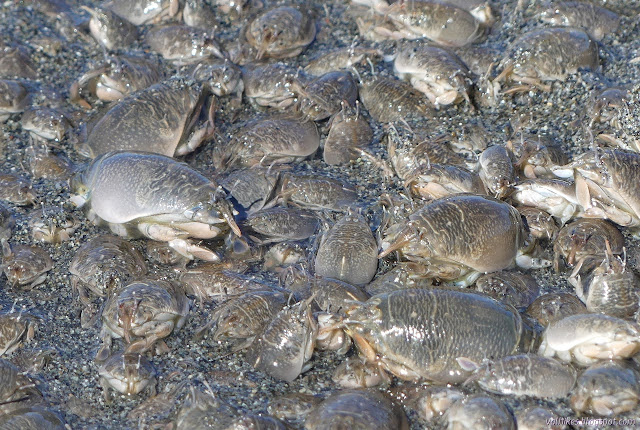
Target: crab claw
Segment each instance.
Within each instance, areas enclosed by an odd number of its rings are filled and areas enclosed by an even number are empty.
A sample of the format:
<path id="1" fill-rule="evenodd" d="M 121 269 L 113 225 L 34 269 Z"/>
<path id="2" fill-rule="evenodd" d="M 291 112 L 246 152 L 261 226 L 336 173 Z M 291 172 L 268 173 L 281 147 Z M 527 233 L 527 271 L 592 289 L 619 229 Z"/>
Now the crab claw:
<path id="1" fill-rule="evenodd" d="M 119 304 L 118 315 L 123 327 L 123 331 L 125 340 L 127 344 L 131 343 L 131 338 L 130 334 L 133 317 L 139 305 L 140 301 L 136 300 L 133 304 L 125 303 Z"/>

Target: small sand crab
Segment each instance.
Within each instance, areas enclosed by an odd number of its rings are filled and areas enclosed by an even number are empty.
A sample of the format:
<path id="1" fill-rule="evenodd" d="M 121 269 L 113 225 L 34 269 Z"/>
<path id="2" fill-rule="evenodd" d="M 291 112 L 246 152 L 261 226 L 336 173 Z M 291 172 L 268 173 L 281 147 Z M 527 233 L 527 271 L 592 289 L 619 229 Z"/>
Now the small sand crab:
<path id="1" fill-rule="evenodd" d="M 158 62 L 150 57 L 142 55 L 124 54 L 115 56 L 108 56 L 104 63 L 98 65 L 81 76 L 70 88 L 70 100 L 78 103 L 87 108 L 91 106 L 81 98 L 81 92 L 85 86 L 101 100 L 108 101 L 114 101 L 122 99 L 132 93 L 148 87 L 161 80 L 162 74 Z"/>
<path id="2" fill-rule="evenodd" d="M 126 48 L 138 39 L 138 30 L 136 26 L 109 9 L 100 7 L 91 8 L 86 6 L 81 6 L 81 8 L 88 12 L 91 16 L 89 23 L 89 29 L 91 34 L 99 44 L 110 50 Z"/>
<path id="3" fill-rule="evenodd" d="M 517 158 L 515 165 L 517 169 L 523 172 L 526 178 L 533 179 L 540 177 L 545 178 L 554 178 L 552 171 L 553 168 L 567 164 L 568 160 L 567 156 L 558 143 L 547 136 L 522 134 L 519 139 L 513 139 L 507 142 L 506 148 Z"/>
<path id="4" fill-rule="evenodd" d="M 478 160 L 480 168 L 479 175 L 485 185 L 490 192 L 498 198 L 505 196 L 512 190 L 512 187 L 515 183 L 515 171 L 509 154 L 506 148 L 500 145 L 493 145 L 484 150 L 480 155 Z"/>
<path id="5" fill-rule="evenodd" d="M 28 342 L 33 339 L 39 322 L 37 318 L 25 312 L 12 312 L 0 314 L 0 356 L 11 354 L 14 351 L 24 342 Z"/>
<path id="6" fill-rule="evenodd" d="M 392 32 L 389 36 L 395 38 L 402 37 L 412 39 L 426 38 L 442 46 L 461 47 L 475 42 L 484 35 L 485 27 L 469 12 L 448 2 L 437 2 L 426 0 L 418 0 L 409 2 L 397 2 L 387 8 L 385 13 L 388 17 L 398 28 L 398 32 Z"/>
<path id="7" fill-rule="evenodd" d="M 240 68 L 233 64 L 228 59 L 208 58 L 196 64 L 192 73 L 192 77 L 198 82 L 204 83 L 211 92 L 218 96 L 223 96 L 235 93 L 238 101 L 241 101 L 244 85 Z"/>
<path id="8" fill-rule="evenodd" d="M 303 159 L 315 153 L 320 145 L 319 137 L 316 125 L 311 121 L 302 122 L 293 119 L 279 118 L 266 118 L 252 121 L 235 132 L 229 143 L 222 148 L 214 161 L 215 165 L 219 168 L 228 170 L 233 167 L 238 166 L 248 167 L 262 164 L 283 163 L 288 163 Z"/>
<path id="9" fill-rule="evenodd" d="M 605 149 L 596 153 L 590 152 L 584 153 L 566 166 L 561 166 L 554 170 L 557 175 L 562 176 L 573 175 L 575 179 L 576 197 L 584 209 L 584 216 L 591 218 L 606 218 L 622 226 L 636 228 L 640 226 L 640 195 L 637 184 L 640 180 L 640 169 L 637 168 L 640 163 L 640 154 L 616 150 Z"/>
<path id="10" fill-rule="evenodd" d="M 586 30 L 596 41 L 602 40 L 604 36 L 610 33 L 615 33 L 620 23 L 620 16 L 609 10 L 591 3 L 575 1 L 562 1 L 560 2 L 555 2 L 551 7 L 540 14 L 542 21 L 557 26 L 568 26 L 582 28 Z M 602 2 L 606 5 L 608 2 Z"/>
<path id="11" fill-rule="evenodd" d="M 634 410 L 640 399 L 640 391 L 638 387 L 640 383 L 640 373 L 629 364 L 619 361 L 611 361 L 595 364 L 584 371 L 577 381 L 576 388 L 570 398 L 570 403 L 573 410 L 578 413 L 586 413 L 590 415 L 607 416 L 617 415 Z"/>
<path id="12" fill-rule="evenodd" d="M 336 222 L 322 238 L 315 259 L 315 270 L 317 275 L 337 279 L 355 285 L 363 285 L 369 283 L 376 274 L 378 263 L 377 259 L 378 245 L 365 218 L 361 215 L 356 213 L 348 213 Z"/>
<path id="13" fill-rule="evenodd" d="M 311 367 L 308 363 L 313 353 L 317 329 L 317 324 L 311 312 L 311 299 L 284 307 L 265 328 L 248 349 L 246 358 L 256 369 L 264 372 L 277 379 L 291 382 L 303 372 Z"/>
<path id="14" fill-rule="evenodd" d="M 551 88 L 542 81 L 564 81 L 567 76 L 577 72 L 579 68 L 599 69 L 599 60 L 597 43 L 586 33 L 580 29 L 572 28 L 556 27 L 558 28 L 545 28 L 529 32 L 515 40 L 499 66 L 502 71 L 495 81 L 496 82 L 506 79 L 524 84 L 526 87 L 515 87 L 508 91 L 518 91 L 530 89 L 529 84 L 547 90 Z"/>
<path id="15" fill-rule="evenodd" d="M 350 428 L 355 423 L 362 428 L 408 430 L 409 426 L 406 414 L 401 406 L 385 394 L 377 390 L 355 389 L 337 390 L 314 408 L 308 415 L 305 421 L 304 428 L 308 430 L 319 430 L 325 428 L 329 425 L 338 428 Z"/>
<path id="16" fill-rule="evenodd" d="M 385 256 L 398 249 L 407 260 L 426 263 L 425 272 L 436 278 L 455 281 L 465 285 L 472 283 L 483 272 L 487 273 L 504 269 L 512 266 L 527 236 L 525 227 L 517 210 L 508 204 L 489 197 L 466 194 L 460 194 L 439 199 L 428 203 L 411 215 L 405 224 L 396 224 L 388 228 L 384 235 L 380 257 Z"/>
<path id="17" fill-rule="evenodd" d="M 29 289 L 40 284 L 46 280 L 46 273 L 53 268 L 53 261 L 47 251 L 37 246 L 21 245 L 17 244 L 11 245 L 5 240 L 2 240 L 3 261 L 1 267 L 7 277 L 10 285 L 14 287 L 28 285 Z"/>
<path id="18" fill-rule="evenodd" d="M 342 321 L 346 331 L 353 339 L 367 361 L 375 363 L 403 380 L 416 380 L 425 379 L 442 383 L 454 383 L 464 381 L 470 373 L 460 366 L 458 359 L 465 358 L 479 362 L 488 357 L 500 358 L 517 352 L 521 348 L 528 349 L 529 334 L 517 311 L 481 295 L 452 290 L 428 289 L 407 289 L 374 296 L 366 302 L 353 305 L 346 313 L 346 319 Z"/>
<path id="19" fill-rule="evenodd" d="M 23 112 L 30 102 L 30 98 L 26 88 L 19 82 L 12 80 L 0 79 L 0 123 L 4 122 L 13 114 Z"/>
<path id="20" fill-rule="evenodd" d="M 632 318 L 638 311 L 640 295 L 638 276 L 631 270 L 627 268 L 626 263 L 620 256 L 614 256 L 610 247 L 608 245 L 605 257 L 594 269 L 584 275 L 580 274 L 572 274 L 568 281 L 576 288 L 576 293 L 586 305 L 588 310 L 592 312 L 599 312 L 608 315 L 621 318 Z"/>
<path id="21" fill-rule="evenodd" d="M 69 265 L 69 272 L 71 276 L 71 285 L 78 293 L 81 301 L 87 306 L 90 302 L 87 290 L 103 298 L 107 293 L 116 291 L 130 278 L 139 278 L 147 273 L 146 265 L 143 257 L 137 249 L 129 242 L 116 236 L 102 235 L 93 238 L 84 243 L 76 252 Z"/>
<path id="22" fill-rule="evenodd" d="M 11 237 L 12 231 L 15 225 L 15 218 L 10 210 L 0 201 L 0 240 L 7 240 Z"/>
<path id="23" fill-rule="evenodd" d="M 544 333 L 538 354 L 550 357 L 556 357 L 563 362 L 573 362 L 583 366 L 590 365 L 598 361 L 632 357 L 640 350 L 640 327 L 637 323 L 601 314 L 590 314 L 585 313 L 570 316 L 550 324 Z"/>
<path id="24" fill-rule="evenodd" d="M 85 206 L 89 217 L 95 224 L 106 224 L 116 233 L 122 236 L 144 236 L 155 240 L 167 242 L 180 253 L 190 258 L 196 257 L 213 261 L 219 258 L 210 250 L 187 241 L 187 237 L 206 239 L 215 237 L 222 233 L 227 225 L 240 237 L 241 233 L 234 220 L 230 203 L 225 198 L 225 193 L 213 182 L 184 164 L 160 155 L 138 152 L 111 152 L 98 157 L 83 171 L 72 178 L 71 187 L 75 195 L 71 200 L 79 207 Z M 175 190 L 182 190 L 176 195 Z"/>
<path id="25" fill-rule="evenodd" d="M 297 89 L 303 87 L 307 80 L 307 78 L 297 70 L 282 63 L 256 64 L 252 63 L 242 67 L 242 73 L 244 84 L 245 95 L 253 105 L 274 107 L 280 109 L 285 109 L 297 102 Z"/>
<path id="26" fill-rule="evenodd" d="M 408 118 L 428 118 L 434 116 L 434 109 L 424 94 L 414 88 L 408 83 L 392 78 L 381 76 L 374 77 L 376 78 L 366 80 L 360 87 L 360 98 L 367 110 L 376 121 L 383 122 L 389 122 L 401 120 Z"/>
<path id="27" fill-rule="evenodd" d="M 443 417 L 448 429 L 462 429 L 466 430 L 477 429 L 493 429 L 516 430 L 516 424 L 512 414 L 502 401 L 480 394 L 462 398 L 452 405 L 447 411 Z"/>
<path id="28" fill-rule="evenodd" d="M 367 120 L 359 114 L 359 107 L 360 103 L 356 99 L 355 108 L 344 101 L 341 102 L 341 111 L 334 114 L 330 120 L 330 127 L 329 132 L 326 138 L 323 150 L 323 158 L 326 163 L 332 165 L 344 164 L 359 157 L 363 148 L 370 144 L 373 138 L 373 131 Z"/>
<path id="29" fill-rule="evenodd" d="M 514 190 L 510 197 L 516 204 L 522 205 L 531 206 L 544 211 L 556 218 L 560 225 L 564 225 L 568 220 L 578 217 L 582 215 L 582 208 L 576 196 L 576 188 L 573 182 L 557 179 L 547 179 L 540 178 L 521 181 L 514 186 Z"/>
<path id="30" fill-rule="evenodd" d="M 540 296 L 526 309 L 526 314 L 538 321 L 541 325 L 545 327 L 552 323 L 560 320 L 568 316 L 588 312 L 585 306 L 574 294 L 564 293 L 549 293 Z"/>
<path id="31" fill-rule="evenodd" d="M 497 394 L 523 396 L 530 396 L 549 399 L 560 398 L 565 398 L 574 386 L 576 379 L 576 371 L 571 367 L 554 359 L 533 354 L 519 354 L 505 357 L 479 365 L 474 371 L 474 374 L 464 383 L 476 382 L 485 390 Z"/>
<path id="32" fill-rule="evenodd" d="M 21 176 L 10 173 L 4 173 L 0 172 L 0 200 L 5 200 L 18 205 L 29 205 L 33 204 L 36 198 L 36 195 L 33 189 L 31 181 Z"/>
<path id="33" fill-rule="evenodd" d="M 76 217 L 68 213 L 62 208 L 58 206 L 43 206 L 42 208 L 34 211 L 30 214 L 29 226 L 31 230 L 31 235 L 35 241 L 52 243 L 56 244 L 69 240 L 71 236 L 79 226 L 79 222 Z"/>
<path id="34" fill-rule="evenodd" d="M 554 266 L 558 271 L 560 256 L 563 256 L 569 267 L 576 266 L 574 274 L 583 268 L 587 269 L 592 266 L 597 266 L 607 258 L 607 249 L 614 255 L 622 255 L 624 245 L 624 237 L 614 225 L 604 220 L 581 218 L 567 225 L 561 229 L 554 244 L 555 261 Z"/>
<path id="35" fill-rule="evenodd" d="M 102 6 L 109 9 L 124 18 L 136 26 L 160 21 L 177 15 L 179 8 L 179 0 L 110 0 Z"/>
<path id="36" fill-rule="evenodd" d="M 93 158 L 110 151 L 123 150 L 152 152 L 165 155 L 169 157 L 183 155 L 193 151 L 213 133 L 213 114 L 216 104 L 212 101 L 208 114 L 207 122 L 200 129 L 194 130 L 197 119 L 204 108 L 208 92 L 202 85 L 191 85 L 180 80 L 169 80 L 142 90 L 122 100 L 107 112 L 92 128 L 84 145 L 79 148 L 80 154 Z"/>
<path id="37" fill-rule="evenodd" d="M 23 129 L 28 130 L 31 136 L 37 140 L 53 140 L 57 142 L 61 141 L 67 132 L 71 127 L 71 123 L 64 113 L 58 110 L 47 108 L 32 108 L 25 111 L 21 118 L 21 124 Z"/>
<path id="38" fill-rule="evenodd" d="M 299 102 L 297 108 L 305 118 L 315 121 L 323 120 L 340 111 L 342 101 L 346 101 L 350 105 L 355 104 L 357 98 L 358 88 L 356 83 L 350 72 L 344 71 L 333 71 L 325 74 L 311 81 L 297 91 L 302 97 Z"/>
<path id="39" fill-rule="evenodd" d="M 354 65 L 373 58 L 379 57 L 383 54 L 380 50 L 351 45 L 350 47 L 323 53 L 311 60 L 305 68 L 305 72 L 318 76 L 333 71 L 350 69 Z"/>
<path id="40" fill-rule="evenodd" d="M 135 395 L 147 389 L 153 397 L 156 393 L 156 371 L 152 364 L 143 356 L 139 354 L 132 354 L 119 352 L 110 356 L 100 367 L 98 371 L 100 378 L 100 384 L 103 389 L 104 397 L 107 402 L 111 402 L 111 395 L 110 390 L 113 389 L 128 396 Z"/>
<path id="41" fill-rule="evenodd" d="M 394 72 L 402 79 L 409 80 L 414 87 L 424 93 L 436 108 L 465 100 L 470 103 L 469 94 L 471 83 L 471 73 L 467 67 L 457 55 L 442 48 L 434 46 L 410 44 L 399 50 L 394 61 Z"/>
<path id="42" fill-rule="evenodd" d="M 206 382 L 207 390 L 208 391 L 204 392 L 191 385 L 189 393 L 185 399 L 175 419 L 176 430 L 185 430 L 194 429 L 199 427 L 222 428 L 228 428 L 239 415 L 236 409 L 221 400 L 219 396 L 215 395 Z"/>
<path id="43" fill-rule="evenodd" d="M 316 231 L 319 225 L 319 218 L 311 211 L 302 209 L 277 207 L 261 210 L 250 214 L 243 223 L 259 236 L 255 239 L 260 243 L 267 243 L 275 241 L 289 241 L 303 240 L 312 236 Z"/>
<path id="44" fill-rule="evenodd" d="M 123 287 L 108 299 L 105 305 L 102 316 L 104 325 L 102 330 L 103 346 L 98 354 L 99 361 L 109 352 L 112 338 L 124 338 L 127 344 L 126 353 L 147 351 L 153 347 L 156 342 L 169 335 L 174 330 L 180 329 L 185 323 L 189 311 L 190 303 L 181 287 L 166 281 L 141 280 L 133 282 Z"/>
<path id="45" fill-rule="evenodd" d="M 476 282 L 476 290 L 481 292 L 505 304 L 513 306 L 518 309 L 526 308 L 538 297 L 540 288 L 536 280 L 530 274 L 512 271 L 500 271 L 482 275 Z"/>
<path id="46" fill-rule="evenodd" d="M 256 59 L 269 58 L 288 58 L 297 56 L 315 39 L 316 31 L 316 23 L 309 12 L 290 6 L 281 6 L 262 12 L 250 21 L 242 33 L 249 44 L 257 50 Z"/>
<path id="47" fill-rule="evenodd" d="M 197 62 L 209 57 L 225 58 L 226 55 L 215 39 L 212 32 L 203 29 L 191 27 L 184 25 L 171 25 L 173 26 L 153 28 L 146 35 L 146 42 L 150 47 L 152 51 L 160 54 L 165 59 L 173 62 L 178 66 Z"/>
<path id="48" fill-rule="evenodd" d="M 210 331 L 212 341 L 218 341 L 227 339 L 232 340 L 234 351 L 247 348 L 285 305 L 286 301 L 282 292 L 266 291 L 249 291 L 238 296 L 233 297 L 216 307 L 215 311 L 209 316 L 209 322 L 199 329 L 196 335 L 198 338 L 204 336 L 205 332 Z"/>
<path id="49" fill-rule="evenodd" d="M 594 124 L 601 123 L 607 123 L 616 129 L 620 128 L 619 118 L 623 109 L 628 108 L 629 96 L 627 89 L 616 87 L 612 87 L 595 92 L 592 96 L 586 113 L 590 122 L 589 124 L 592 128 Z"/>
<path id="50" fill-rule="evenodd" d="M 284 174 L 281 187 L 279 191 L 282 198 L 286 201 L 305 208 L 316 210 L 325 210 L 344 211 L 355 204 L 358 196 L 354 188 L 350 185 L 346 183 L 332 178 L 315 175 L 306 175 Z"/>

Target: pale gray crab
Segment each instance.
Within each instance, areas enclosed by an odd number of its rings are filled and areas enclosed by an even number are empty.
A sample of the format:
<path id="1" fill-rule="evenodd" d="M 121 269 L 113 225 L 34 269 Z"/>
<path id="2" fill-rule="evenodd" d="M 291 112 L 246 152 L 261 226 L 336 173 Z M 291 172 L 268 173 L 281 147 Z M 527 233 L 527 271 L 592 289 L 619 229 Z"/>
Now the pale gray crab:
<path id="1" fill-rule="evenodd" d="M 206 248 L 195 244 L 187 238 L 209 239 L 220 235 L 229 226 L 240 237 L 241 233 L 234 220 L 231 205 L 226 199 L 224 191 L 213 182 L 188 166 L 163 155 L 139 152 L 111 152 L 98 157 L 83 171 L 71 179 L 72 201 L 78 207 L 85 206 L 89 219 L 95 223 L 109 226 L 113 232 L 122 236 L 135 237 L 141 236 L 165 242 L 182 254 L 190 258 L 196 257 L 213 261 L 218 259 L 218 255 Z"/>

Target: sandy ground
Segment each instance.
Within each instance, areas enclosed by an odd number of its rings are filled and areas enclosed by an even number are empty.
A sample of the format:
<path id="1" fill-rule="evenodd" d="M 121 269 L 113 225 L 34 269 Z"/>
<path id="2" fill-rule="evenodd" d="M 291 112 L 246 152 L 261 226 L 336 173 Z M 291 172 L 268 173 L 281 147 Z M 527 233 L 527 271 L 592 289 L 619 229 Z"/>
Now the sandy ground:
<path id="1" fill-rule="evenodd" d="M 127 414 L 146 397 L 128 398 L 119 395 L 111 405 L 104 402 L 93 357 L 100 345 L 99 327 L 81 328 L 79 319 L 80 307 L 70 285 L 68 265 L 78 247 L 88 239 L 104 231 L 90 225 L 82 213 L 78 212 L 82 225 L 69 241 L 57 246 L 44 244 L 56 264 L 44 283 L 33 291 L 10 290 L 4 276 L 0 277 L 0 304 L 5 311 L 14 305 L 42 318 L 36 337 L 24 350 L 51 349 L 55 351 L 49 363 L 37 376 L 38 385 L 52 409 L 59 411 L 72 428 L 135 428 L 138 424 L 127 420 Z M 583 132 L 586 105 L 593 90 L 616 85 L 631 85 L 638 81 L 640 64 L 630 60 L 640 56 L 640 34 L 637 17 L 624 17 L 616 34 L 606 36 L 599 46 L 602 67 L 600 71 L 584 71 L 552 85 L 551 92 L 530 92 L 518 97 L 507 97 L 495 107 L 472 110 L 462 105 L 440 111 L 436 118 L 423 121 L 436 132 L 455 133 L 472 121 L 483 123 L 489 144 L 503 144 L 510 136 L 510 122 L 529 118 L 528 129 L 556 138 L 570 154 L 582 153 L 589 147 Z M 171 352 L 150 358 L 159 373 L 158 387 L 160 391 L 185 378 L 209 381 L 215 392 L 238 410 L 264 413 L 271 399 L 290 392 L 324 394 L 336 389 L 330 375 L 343 358 L 332 353 L 316 353 L 313 358 L 313 368 L 291 383 L 278 382 L 256 371 L 244 361 L 244 353 L 230 354 L 223 346 L 191 341 L 194 330 L 205 322 L 213 305 L 202 306 L 194 300 L 186 327 L 166 339 Z M 46 16 L 37 10 L 39 2 L 5 1 L 0 7 L 0 40 L 18 42 L 24 45 L 36 64 L 39 78 L 32 83 L 35 92 L 34 103 L 58 105 L 81 119 L 80 110 L 66 102 L 70 83 L 88 69 L 88 63 L 101 61 L 104 50 L 73 33 L 63 40 L 58 53 L 47 53 L 37 47 L 44 38 L 59 39 L 61 21 Z M 304 66 L 312 57 L 332 48 L 348 46 L 357 34 L 352 8 L 344 1 L 330 0 L 312 4 L 318 15 L 319 31 L 315 42 L 301 55 L 287 63 Z M 399 183 L 382 177 L 380 170 L 367 161 L 359 160 L 345 167 L 328 167 L 318 153 L 314 158 L 295 166 L 297 172 L 321 172 L 356 185 L 363 208 L 382 193 L 399 191 Z M 544 25 L 533 16 L 540 6 L 532 2 L 521 14 L 514 14 L 515 1 L 500 1 L 493 5 L 499 20 L 482 45 L 500 51 L 520 34 Z M 22 157 L 29 142 L 28 135 L 21 129 L 18 116 L 14 116 L 1 126 L 2 170 L 23 171 Z M 224 141 L 233 124 L 255 117 L 255 111 L 245 103 L 239 113 L 225 103 L 217 113 L 218 141 Z M 46 180 L 35 180 L 34 185 L 40 203 L 60 205 L 69 199 L 68 185 Z M 572 291 L 565 278 L 546 270 L 531 272 L 540 283 L 542 292 Z M 32 207 L 12 207 L 18 223 L 12 238 L 12 243 L 30 243 L 31 239 L 27 227 L 27 218 Z M 212 172 L 213 141 L 184 160 L 204 172 Z M 239 31 L 239 23 L 220 14 L 219 34 L 222 40 L 232 40 Z M 369 149 L 381 158 L 386 157 L 382 126 L 375 123 L 375 138 Z M 84 162 L 74 149 L 74 139 L 67 137 L 57 146 L 75 162 Z M 566 402 L 540 402 L 562 416 L 573 416 Z M 505 398 L 505 402 L 515 411 L 535 402 L 529 399 Z M 171 270 L 150 263 L 150 272 L 175 277 Z M 375 73 L 391 73 L 391 64 L 380 62 Z M 409 411 L 413 429 L 425 427 L 415 414 Z M 394 51 L 394 42 L 383 42 L 379 46 L 386 54 Z M 630 253 L 637 248 L 637 242 L 627 237 Z M 365 78 L 370 72 L 367 66 L 359 69 Z M 139 249 L 144 250 L 144 241 L 133 241 Z M 637 6 L 637 2 L 627 2 L 630 9 Z M 326 125 L 319 127 L 326 137 Z M 176 69 L 168 66 L 171 74 Z"/>

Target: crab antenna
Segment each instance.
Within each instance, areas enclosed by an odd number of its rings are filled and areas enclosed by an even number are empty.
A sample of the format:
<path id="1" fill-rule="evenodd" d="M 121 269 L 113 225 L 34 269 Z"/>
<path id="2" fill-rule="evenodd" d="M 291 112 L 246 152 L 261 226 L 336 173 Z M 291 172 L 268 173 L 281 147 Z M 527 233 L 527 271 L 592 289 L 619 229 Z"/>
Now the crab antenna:
<path id="1" fill-rule="evenodd" d="M 590 128 L 586 128 L 586 132 L 589 138 L 591 147 L 594 153 L 594 157 L 595 159 L 596 165 L 601 166 L 602 164 L 598 154 L 598 149 L 591 129 Z"/>

